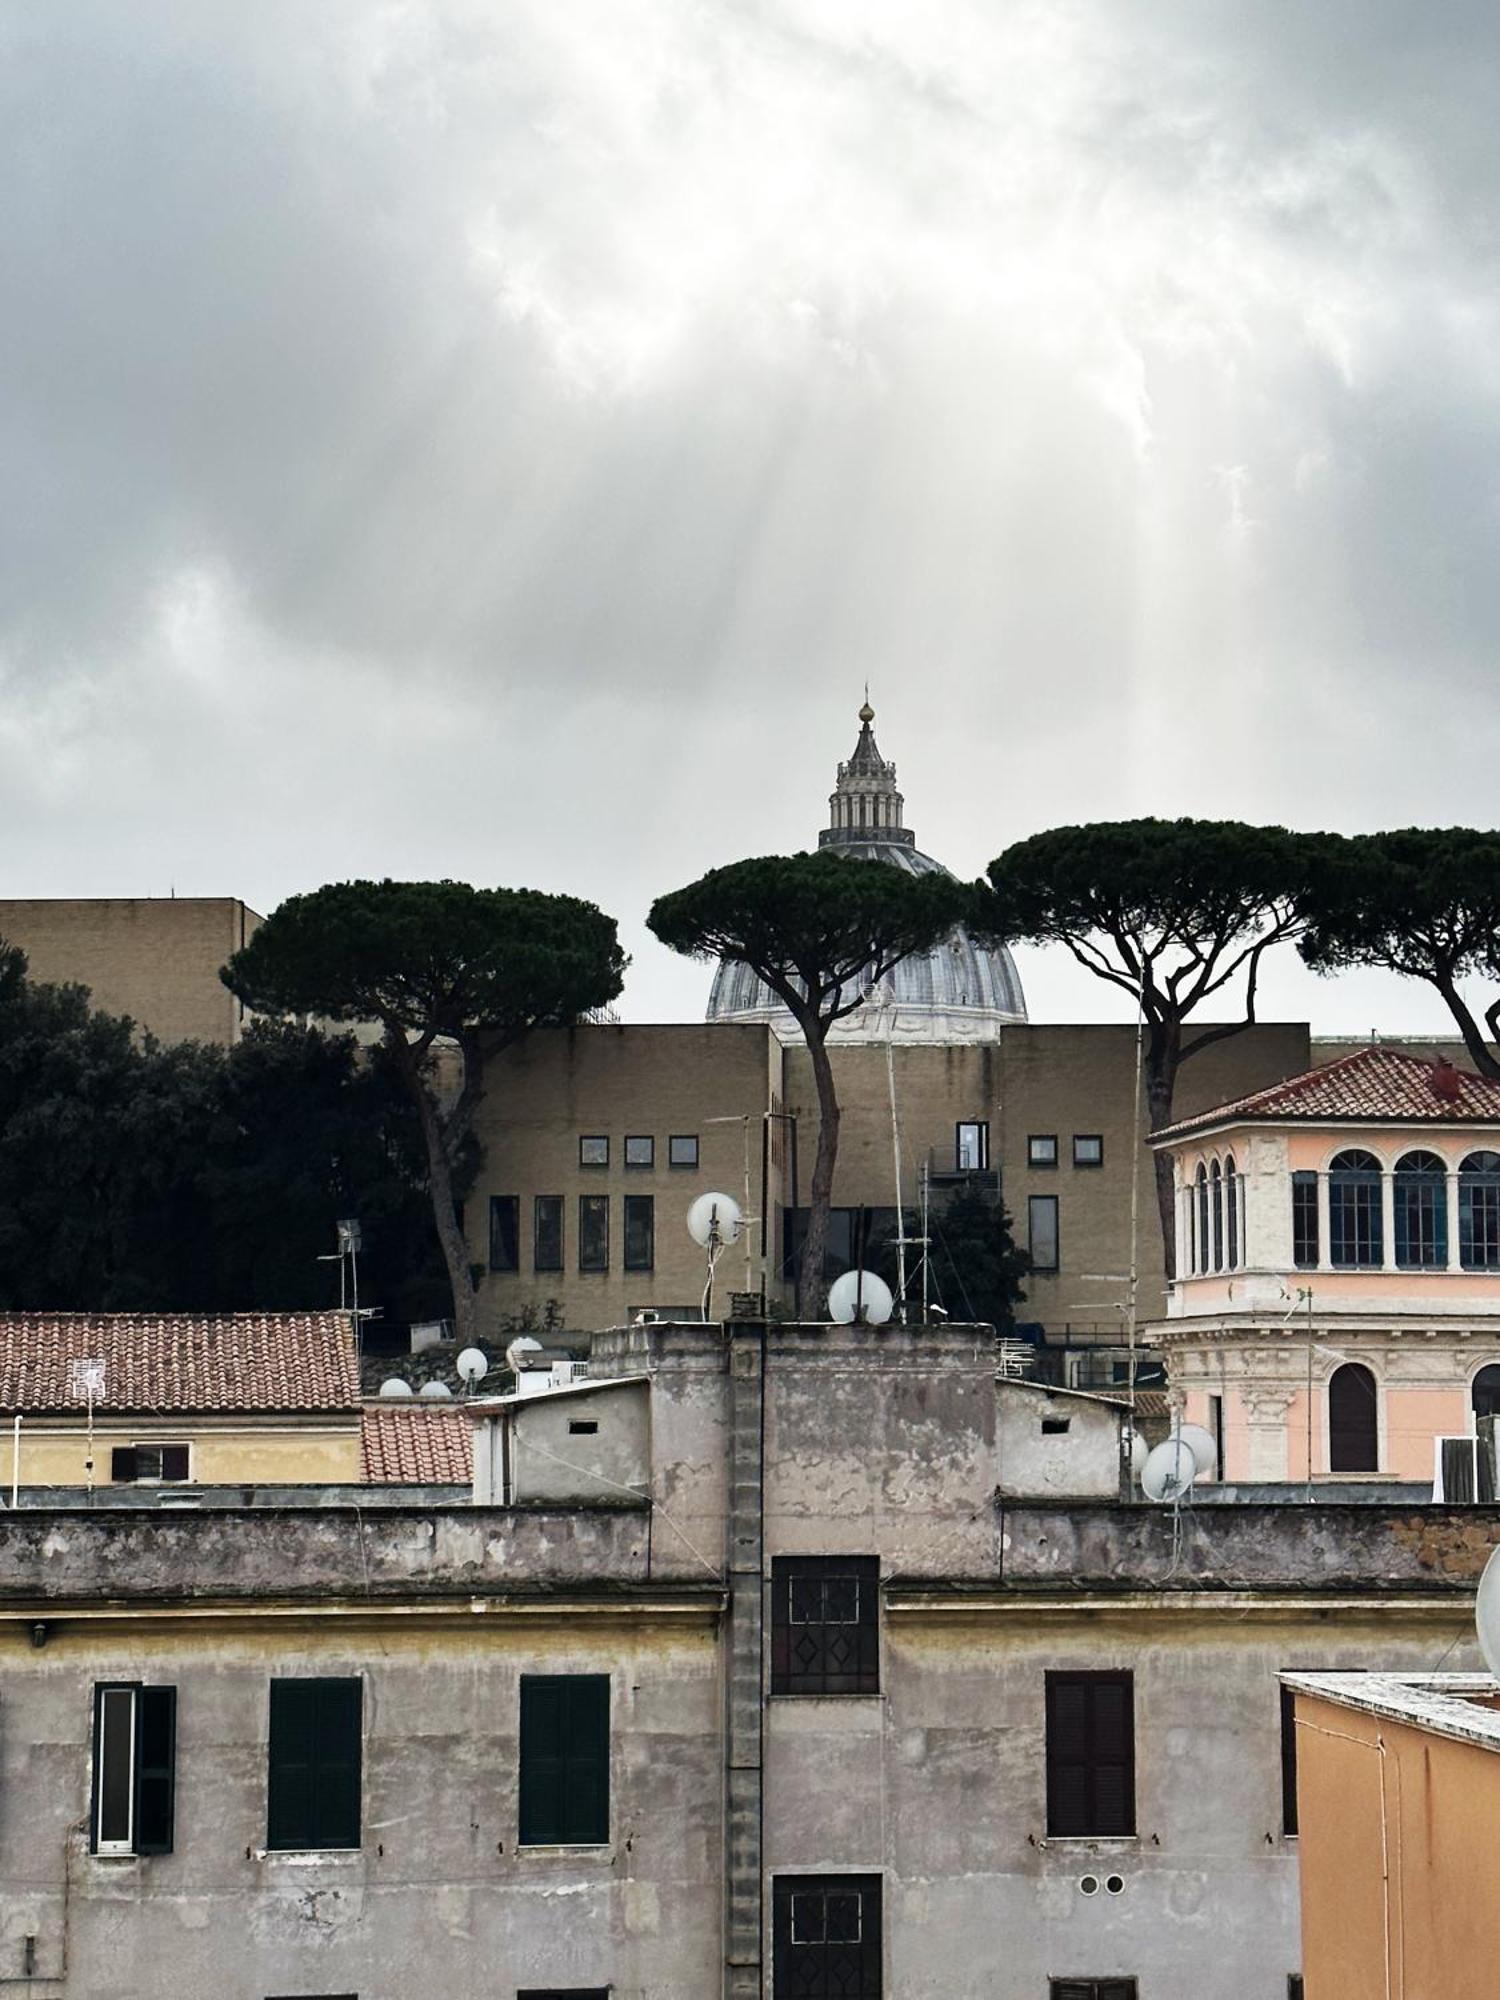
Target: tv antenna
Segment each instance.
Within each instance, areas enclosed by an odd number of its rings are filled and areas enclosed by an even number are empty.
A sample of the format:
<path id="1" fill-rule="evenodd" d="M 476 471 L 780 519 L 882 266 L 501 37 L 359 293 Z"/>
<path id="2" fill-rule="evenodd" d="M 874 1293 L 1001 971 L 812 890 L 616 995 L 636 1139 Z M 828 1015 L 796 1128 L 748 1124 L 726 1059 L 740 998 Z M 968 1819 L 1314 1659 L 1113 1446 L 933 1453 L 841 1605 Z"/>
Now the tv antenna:
<path id="1" fill-rule="evenodd" d="M 697 1197 L 688 1208 L 686 1224 L 689 1235 L 707 1254 L 706 1280 L 702 1298 L 702 1316 L 705 1323 L 711 1319 L 714 1277 L 718 1261 L 724 1250 L 737 1241 L 743 1224 L 743 1215 L 739 1205 L 731 1196 L 716 1192 L 709 1192 Z"/>
<path id="2" fill-rule="evenodd" d="M 103 1357 L 74 1357 L 69 1364 L 69 1384 L 71 1397 L 87 1402 L 86 1484 L 91 1497 L 95 1483 L 94 1432 L 94 1413 L 96 1402 L 104 1399 L 106 1387 L 106 1364 Z"/>

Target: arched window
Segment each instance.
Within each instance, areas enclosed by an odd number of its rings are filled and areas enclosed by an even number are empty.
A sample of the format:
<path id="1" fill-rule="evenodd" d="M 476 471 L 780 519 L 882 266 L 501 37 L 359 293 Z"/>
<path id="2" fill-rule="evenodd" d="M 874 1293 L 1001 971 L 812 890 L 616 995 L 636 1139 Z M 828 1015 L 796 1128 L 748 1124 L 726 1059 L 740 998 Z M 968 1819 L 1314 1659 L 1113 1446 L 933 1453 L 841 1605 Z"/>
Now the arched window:
<path id="1" fill-rule="evenodd" d="M 1334 1370 L 1328 1389 L 1329 1463 L 1332 1472 L 1373 1472 L 1378 1470 L 1378 1431 L 1376 1383 L 1371 1370 L 1361 1364 L 1348 1362 Z"/>
<path id="2" fill-rule="evenodd" d="M 1470 1154 L 1461 1163 L 1459 1171 L 1459 1236 L 1460 1262 L 1465 1269 L 1500 1269 L 1500 1153 L 1487 1150 Z"/>
<path id="3" fill-rule="evenodd" d="M 1232 1270 L 1238 1268 L 1240 1259 L 1239 1252 L 1240 1225 L 1239 1206 L 1240 1185 L 1234 1157 L 1231 1153 L 1226 1159 L 1224 1168 L 1226 1193 L 1227 1253 L 1227 1267 Z"/>
<path id="4" fill-rule="evenodd" d="M 1330 1262 L 1337 1268 L 1379 1268 L 1383 1262 L 1383 1241 L 1380 1162 L 1367 1151 L 1352 1149 L 1336 1154 L 1329 1168 Z"/>
<path id="5" fill-rule="evenodd" d="M 1447 1189 L 1445 1161 L 1431 1152 L 1417 1151 L 1404 1155 L 1396 1164 L 1393 1186 L 1393 1210 L 1395 1261 L 1400 1268 L 1445 1268 L 1447 1260 Z"/>
<path id="6" fill-rule="evenodd" d="M 1479 1371 L 1472 1385 L 1471 1401 L 1475 1418 L 1500 1416 L 1500 1364 L 1489 1364 Z"/>
<path id="7" fill-rule="evenodd" d="M 1196 1181 L 1197 1193 L 1197 1268 L 1200 1273 L 1211 1269 L 1210 1252 L 1209 1190 L 1206 1166 L 1200 1161 L 1197 1171 Z"/>
<path id="8" fill-rule="evenodd" d="M 1223 1269 L 1224 1229 L 1223 1183 L 1219 1162 L 1214 1160 L 1211 1171 L 1212 1224 L 1212 1264 L 1215 1271 Z"/>

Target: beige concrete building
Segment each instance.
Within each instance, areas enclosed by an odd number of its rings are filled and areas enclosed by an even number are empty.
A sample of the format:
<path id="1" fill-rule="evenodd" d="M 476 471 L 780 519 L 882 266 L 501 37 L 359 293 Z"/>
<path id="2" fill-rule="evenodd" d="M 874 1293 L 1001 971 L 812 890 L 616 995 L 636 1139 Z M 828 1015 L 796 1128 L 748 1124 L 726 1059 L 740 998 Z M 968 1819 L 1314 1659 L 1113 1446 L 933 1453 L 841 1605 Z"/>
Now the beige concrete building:
<path id="1" fill-rule="evenodd" d="M 248 939 L 263 919 L 235 898 L 109 898 L 105 899 L 0 899 L 0 939 L 26 951 L 31 976 L 39 982 L 81 984 L 89 988 L 96 1009 L 129 1017 L 164 1043 L 193 1040 L 229 1046 L 239 1038 L 246 1020 L 245 1009 L 219 980 L 219 969 Z"/>

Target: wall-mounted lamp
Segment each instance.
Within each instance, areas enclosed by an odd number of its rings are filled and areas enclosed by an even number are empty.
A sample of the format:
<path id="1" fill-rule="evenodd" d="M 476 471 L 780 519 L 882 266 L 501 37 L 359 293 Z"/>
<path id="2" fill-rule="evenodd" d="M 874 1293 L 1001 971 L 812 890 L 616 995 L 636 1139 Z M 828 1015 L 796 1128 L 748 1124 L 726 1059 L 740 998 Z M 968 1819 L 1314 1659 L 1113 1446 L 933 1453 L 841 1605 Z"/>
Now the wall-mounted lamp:
<path id="1" fill-rule="evenodd" d="M 33 1647 L 39 1649 L 44 1648 L 50 1635 L 49 1625 L 44 1621 L 34 1621 L 30 1627 L 30 1636 Z"/>

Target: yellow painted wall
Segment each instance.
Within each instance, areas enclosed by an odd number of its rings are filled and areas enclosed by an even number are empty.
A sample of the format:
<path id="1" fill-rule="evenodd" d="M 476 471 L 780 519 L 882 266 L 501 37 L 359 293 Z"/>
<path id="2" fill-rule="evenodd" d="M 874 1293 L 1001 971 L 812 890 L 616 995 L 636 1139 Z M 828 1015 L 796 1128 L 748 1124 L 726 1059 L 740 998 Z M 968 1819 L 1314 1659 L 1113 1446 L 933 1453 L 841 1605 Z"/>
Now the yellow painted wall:
<path id="1" fill-rule="evenodd" d="M 188 1442 L 190 1449 L 190 1484 L 354 1483 L 361 1478 L 360 1426 L 358 1416 L 298 1426 L 294 1423 L 172 1424 L 150 1417 L 135 1425 L 112 1422 L 108 1428 L 96 1424 L 94 1436 L 95 1485 L 110 1485 L 111 1452 L 114 1445 Z M 20 1476 L 21 1485 L 86 1486 L 87 1433 L 82 1426 L 39 1420 L 22 1425 Z M 9 1486 L 13 1476 L 13 1432 L 9 1423 L 0 1427 L 0 1485 Z"/>

